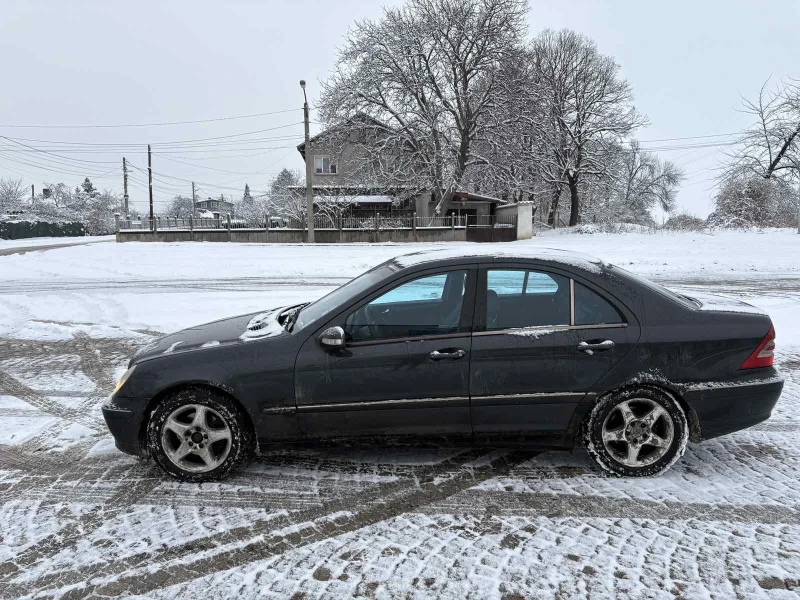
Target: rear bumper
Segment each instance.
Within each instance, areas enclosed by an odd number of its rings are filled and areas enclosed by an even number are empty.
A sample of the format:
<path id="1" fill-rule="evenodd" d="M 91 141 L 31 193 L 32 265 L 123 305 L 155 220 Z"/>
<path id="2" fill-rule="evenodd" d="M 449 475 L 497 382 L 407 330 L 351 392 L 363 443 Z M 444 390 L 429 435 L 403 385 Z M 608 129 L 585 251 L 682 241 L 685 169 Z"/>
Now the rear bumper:
<path id="1" fill-rule="evenodd" d="M 697 416 L 701 439 L 710 439 L 752 426 L 768 419 L 781 394 L 784 382 L 778 375 L 763 379 L 755 379 L 743 381 L 717 382 L 687 385 L 683 395 Z"/>
<path id="2" fill-rule="evenodd" d="M 125 398 L 118 398 L 113 396 L 102 405 L 102 411 L 107 427 L 114 438 L 116 447 L 121 451 L 136 456 L 142 456 L 145 449 L 141 439 L 141 427 L 146 400 Z"/>

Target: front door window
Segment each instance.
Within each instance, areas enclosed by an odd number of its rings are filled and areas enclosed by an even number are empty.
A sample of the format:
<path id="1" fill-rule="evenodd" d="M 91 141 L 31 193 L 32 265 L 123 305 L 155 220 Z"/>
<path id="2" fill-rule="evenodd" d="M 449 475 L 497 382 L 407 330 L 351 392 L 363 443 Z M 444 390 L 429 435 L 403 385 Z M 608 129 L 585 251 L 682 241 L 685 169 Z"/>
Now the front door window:
<path id="1" fill-rule="evenodd" d="M 447 334 L 458 332 L 460 327 L 467 270 L 443 273 L 417 278 L 392 289 L 353 312 L 346 319 L 345 330 L 348 341 L 353 342 Z"/>

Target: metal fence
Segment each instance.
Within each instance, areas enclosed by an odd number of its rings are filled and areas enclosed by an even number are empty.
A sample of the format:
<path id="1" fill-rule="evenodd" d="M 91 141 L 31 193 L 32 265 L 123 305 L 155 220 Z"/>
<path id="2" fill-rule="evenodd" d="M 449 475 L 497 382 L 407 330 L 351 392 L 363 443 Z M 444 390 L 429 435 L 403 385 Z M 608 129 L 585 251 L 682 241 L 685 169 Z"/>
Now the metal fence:
<path id="1" fill-rule="evenodd" d="M 379 213 L 366 216 L 314 215 L 314 228 L 318 230 L 378 230 L 463 228 L 470 227 L 513 227 L 516 223 L 516 214 L 506 217 L 463 215 L 458 215 L 423 217 L 412 214 L 396 214 L 382 215 Z M 200 218 L 157 217 L 152 220 L 148 218 L 138 219 L 119 219 L 119 231 L 176 231 L 241 229 L 272 230 L 306 230 L 306 219 L 289 217 L 278 217 L 266 215 L 262 218 L 248 219 L 234 217 Z"/>

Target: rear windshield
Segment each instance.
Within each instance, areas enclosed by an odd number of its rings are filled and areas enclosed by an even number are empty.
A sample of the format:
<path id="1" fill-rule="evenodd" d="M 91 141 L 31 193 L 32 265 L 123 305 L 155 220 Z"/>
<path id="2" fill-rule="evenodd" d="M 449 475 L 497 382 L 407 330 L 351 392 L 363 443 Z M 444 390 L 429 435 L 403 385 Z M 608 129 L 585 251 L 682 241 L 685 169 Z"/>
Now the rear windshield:
<path id="1" fill-rule="evenodd" d="M 677 293 L 661 285 L 651 281 L 615 265 L 607 265 L 615 270 L 623 273 L 628 278 L 634 281 L 643 287 L 645 287 L 661 295 L 671 299 L 685 306 L 692 308 L 698 308 L 700 303 L 690 298 Z"/>

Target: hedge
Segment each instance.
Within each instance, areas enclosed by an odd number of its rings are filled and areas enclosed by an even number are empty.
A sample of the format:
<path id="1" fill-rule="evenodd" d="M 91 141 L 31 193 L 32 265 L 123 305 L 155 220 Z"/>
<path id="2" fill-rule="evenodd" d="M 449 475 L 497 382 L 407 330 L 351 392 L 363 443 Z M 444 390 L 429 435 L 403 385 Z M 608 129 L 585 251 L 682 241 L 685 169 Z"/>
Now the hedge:
<path id="1" fill-rule="evenodd" d="M 0 239 L 18 239 L 38 237 L 67 237 L 82 236 L 86 235 L 85 229 L 82 223 L 77 222 L 54 223 L 42 221 L 0 221 Z"/>

